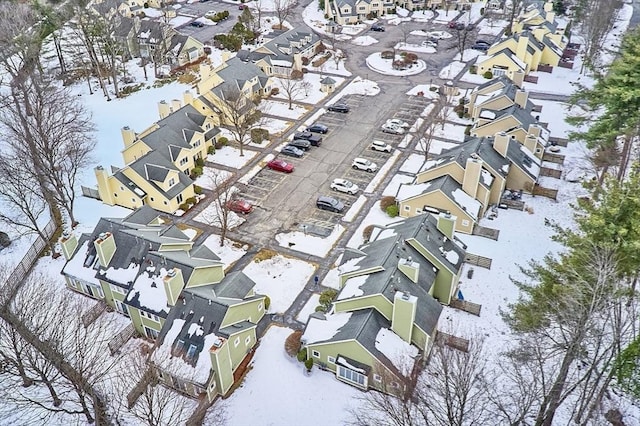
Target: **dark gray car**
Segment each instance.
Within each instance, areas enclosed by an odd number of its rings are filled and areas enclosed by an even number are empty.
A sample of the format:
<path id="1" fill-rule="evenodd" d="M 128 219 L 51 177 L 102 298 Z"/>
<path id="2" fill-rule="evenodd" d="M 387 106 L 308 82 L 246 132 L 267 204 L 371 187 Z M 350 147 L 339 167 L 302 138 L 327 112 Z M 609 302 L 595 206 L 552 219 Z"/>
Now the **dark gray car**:
<path id="1" fill-rule="evenodd" d="M 337 213 L 343 212 L 345 206 L 342 202 L 332 197 L 326 196 L 321 196 L 317 199 L 316 204 L 317 208 Z"/>
<path id="2" fill-rule="evenodd" d="M 326 134 L 329 130 L 327 126 L 323 124 L 317 123 L 305 129 L 308 131 L 308 132 Z"/>
<path id="3" fill-rule="evenodd" d="M 320 135 L 304 131 L 306 132 L 296 132 L 294 135 L 294 140 L 302 139 L 307 140 L 310 142 L 312 146 L 320 146 L 323 138 Z"/>
<path id="4" fill-rule="evenodd" d="M 302 150 L 305 151 L 309 150 L 311 146 L 311 142 L 309 140 L 299 139 L 295 139 L 289 143 L 288 146 L 292 146 Z"/>

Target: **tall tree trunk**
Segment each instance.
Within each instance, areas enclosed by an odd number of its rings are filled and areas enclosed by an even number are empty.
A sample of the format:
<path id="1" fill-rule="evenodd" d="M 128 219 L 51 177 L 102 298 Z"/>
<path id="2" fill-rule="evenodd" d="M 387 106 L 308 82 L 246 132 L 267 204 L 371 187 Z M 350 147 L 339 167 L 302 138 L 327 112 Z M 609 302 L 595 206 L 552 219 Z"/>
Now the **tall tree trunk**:
<path id="1" fill-rule="evenodd" d="M 535 426 L 552 426 L 556 411 L 560 404 L 561 396 L 563 390 L 567 379 L 570 367 L 576 359 L 576 352 L 575 343 L 572 343 L 566 352 L 563 358 L 560 369 L 552 386 L 549 392 L 546 394 L 537 414 L 535 422 Z M 580 339 L 575 339 L 574 342 L 582 340 Z"/>

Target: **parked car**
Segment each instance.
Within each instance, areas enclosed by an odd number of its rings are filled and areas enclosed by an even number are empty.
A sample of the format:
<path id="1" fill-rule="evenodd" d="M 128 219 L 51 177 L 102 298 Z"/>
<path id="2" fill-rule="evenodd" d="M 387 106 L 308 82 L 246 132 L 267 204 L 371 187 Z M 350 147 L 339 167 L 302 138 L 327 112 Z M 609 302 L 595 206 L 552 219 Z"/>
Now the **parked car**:
<path id="1" fill-rule="evenodd" d="M 410 127 L 410 124 L 406 122 L 396 118 L 391 118 L 393 119 L 388 119 L 386 122 L 387 124 L 403 128 L 407 128 Z"/>
<path id="2" fill-rule="evenodd" d="M 382 132 L 392 134 L 399 135 L 404 134 L 404 129 L 398 126 L 392 124 L 386 123 L 384 124 L 383 124 L 381 128 Z"/>
<path id="3" fill-rule="evenodd" d="M 326 134 L 329 130 L 327 126 L 323 124 L 317 123 L 305 129 L 308 132 Z"/>
<path id="4" fill-rule="evenodd" d="M 289 143 L 288 146 L 292 146 L 304 151 L 310 150 L 311 146 L 311 142 L 309 140 L 301 139 L 295 139 Z"/>
<path id="5" fill-rule="evenodd" d="M 275 159 L 267 163 L 267 167 L 270 169 L 277 171 L 288 173 L 294 172 L 294 168 L 293 164 L 292 164 L 280 159 Z"/>
<path id="6" fill-rule="evenodd" d="M 327 108 L 328 110 L 333 112 L 348 113 L 350 110 L 348 106 L 344 104 L 335 104 L 333 105 L 332 105 Z"/>
<path id="7" fill-rule="evenodd" d="M 240 4 L 238 7 L 239 10 L 244 10 L 247 6 L 243 4 Z"/>
<path id="8" fill-rule="evenodd" d="M 313 146 L 320 146 L 322 141 L 322 136 L 310 132 L 304 131 L 306 132 L 298 132 L 294 134 L 294 140 L 301 139 L 308 140 L 311 144 Z"/>
<path id="9" fill-rule="evenodd" d="M 485 44 L 489 46 L 491 45 L 491 43 L 487 41 L 480 39 L 479 39 L 475 41 L 475 44 Z"/>
<path id="10" fill-rule="evenodd" d="M 382 24 L 378 23 L 372 24 L 371 31 L 380 32 L 385 32 L 385 28 Z"/>
<path id="11" fill-rule="evenodd" d="M 193 27 L 201 28 L 205 26 L 204 23 L 197 21 L 193 21 L 188 24 Z"/>
<path id="12" fill-rule="evenodd" d="M 352 162 L 352 168 L 359 170 L 363 170 L 369 172 L 373 172 L 377 171 L 377 165 L 369 160 L 362 158 L 355 158 Z"/>
<path id="13" fill-rule="evenodd" d="M 437 43 L 430 40 L 426 40 L 421 43 L 422 48 L 423 47 L 428 47 L 437 48 L 438 46 L 438 44 Z"/>
<path id="14" fill-rule="evenodd" d="M 298 158 L 300 158 L 304 155 L 304 151 L 290 144 L 289 144 L 282 148 L 281 153 L 281 154 Z"/>
<path id="15" fill-rule="evenodd" d="M 430 31 L 432 32 L 428 32 L 429 37 L 433 38 L 434 39 L 444 39 L 452 37 L 452 35 L 444 31 Z"/>
<path id="16" fill-rule="evenodd" d="M 226 205 L 227 205 L 227 209 L 236 213 L 247 214 L 253 211 L 254 206 L 246 200 L 240 199 L 236 199 L 234 200 L 229 200 Z"/>
<path id="17" fill-rule="evenodd" d="M 390 145 L 378 140 L 374 140 L 371 144 L 371 149 L 376 151 L 392 153 L 393 147 Z"/>
<path id="18" fill-rule="evenodd" d="M 346 193 L 354 195 L 359 191 L 359 187 L 351 181 L 345 179 L 337 178 L 333 180 L 330 186 L 332 190 Z"/>
<path id="19" fill-rule="evenodd" d="M 452 29 L 456 29 L 457 23 L 456 21 L 450 21 L 448 24 L 448 28 Z"/>
<path id="20" fill-rule="evenodd" d="M 342 202 L 332 197 L 326 196 L 321 196 L 317 199 L 316 204 L 317 208 L 324 210 L 331 211 L 337 213 L 343 212 L 345 206 Z"/>
<path id="21" fill-rule="evenodd" d="M 211 11 L 207 11 L 204 16 L 208 18 L 212 18 L 213 17 L 218 13 L 214 10 L 209 10 Z"/>
<path id="22" fill-rule="evenodd" d="M 488 50 L 490 46 L 485 44 L 477 44 L 472 45 L 471 48 L 472 49 L 485 52 L 488 51 Z"/>

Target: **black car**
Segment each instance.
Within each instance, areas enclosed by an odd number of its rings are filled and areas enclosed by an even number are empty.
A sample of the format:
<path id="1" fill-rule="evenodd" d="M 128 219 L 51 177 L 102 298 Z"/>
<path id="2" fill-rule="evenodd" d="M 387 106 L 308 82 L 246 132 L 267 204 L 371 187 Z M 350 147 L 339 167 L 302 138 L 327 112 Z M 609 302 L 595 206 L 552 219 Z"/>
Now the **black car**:
<path id="1" fill-rule="evenodd" d="M 297 139 L 301 139 L 308 140 L 311 144 L 313 146 L 320 146 L 322 141 L 322 136 L 309 132 L 296 132 L 294 135 L 294 140 Z"/>
<path id="2" fill-rule="evenodd" d="M 484 44 L 490 46 L 491 44 L 490 42 L 480 39 L 479 39 L 475 41 L 475 44 Z"/>
<path id="3" fill-rule="evenodd" d="M 371 31 L 380 32 L 385 32 L 385 29 L 383 25 L 382 24 L 376 23 L 377 24 L 373 24 L 371 28 Z"/>
<path id="4" fill-rule="evenodd" d="M 345 206 L 342 202 L 332 197 L 325 196 L 321 196 L 317 199 L 316 204 L 317 208 L 337 213 L 343 212 Z"/>
<path id="5" fill-rule="evenodd" d="M 305 130 L 308 132 L 325 134 L 328 133 L 328 129 L 329 130 L 327 126 L 323 124 L 316 123 Z"/>
<path id="6" fill-rule="evenodd" d="M 350 110 L 348 106 L 344 104 L 335 104 L 333 105 L 332 105 L 327 108 L 328 110 L 333 112 L 348 113 Z"/>
<path id="7" fill-rule="evenodd" d="M 281 153 L 281 154 L 293 157 L 300 158 L 303 156 L 304 152 L 300 149 L 296 147 L 289 144 L 282 148 Z"/>
<path id="8" fill-rule="evenodd" d="M 471 45 L 471 49 L 477 50 L 485 52 L 489 49 L 490 46 L 485 44 L 477 44 L 477 43 L 472 46 Z"/>
<path id="9" fill-rule="evenodd" d="M 311 146 L 311 142 L 309 140 L 301 139 L 295 139 L 289 143 L 288 146 L 292 146 L 302 150 L 305 151 L 309 150 Z"/>
<path id="10" fill-rule="evenodd" d="M 193 27 L 201 28 L 205 26 L 202 22 L 196 21 L 192 21 L 189 25 Z"/>

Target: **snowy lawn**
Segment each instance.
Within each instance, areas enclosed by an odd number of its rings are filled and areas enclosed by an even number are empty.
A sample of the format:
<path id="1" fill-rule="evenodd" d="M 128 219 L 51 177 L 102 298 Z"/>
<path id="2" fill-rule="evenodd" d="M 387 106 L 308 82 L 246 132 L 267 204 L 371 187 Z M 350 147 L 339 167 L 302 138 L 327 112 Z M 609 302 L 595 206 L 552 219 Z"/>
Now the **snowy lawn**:
<path id="1" fill-rule="evenodd" d="M 415 174 L 419 171 L 426 160 L 423 154 L 410 154 L 410 155 L 400 168 L 399 171 L 405 173 Z"/>
<path id="2" fill-rule="evenodd" d="M 392 61 L 389 59 L 383 59 L 380 52 L 369 55 L 366 59 L 366 63 L 369 68 L 370 69 L 381 74 L 397 76 L 405 76 L 418 74 L 422 72 L 426 69 L 426 65 L 424 61 L 418 59 L 417 64 L 413 64 L 411 67 L 404 70 L 397 70 L 392 68 Z"/>
<path id="3" fill-rule="evenodd" d="M 217 255 L 226 266 L 226 270 L 231 266 L 243 256 L 244 256 L 249 248 L 249 246 L 226 238 L 222 247 L 220 244 L 220 235 L 211 235 L 204 241 L 204 245 L 208 247 L 211 251 Z"/>
<path id="4" fill-rule="evenodd" d="M 360 36 L 352 40 L 352 44 L 360 46 L 368 46 L 379 42 L 378 40 L 370 36 Z"/>
<path id="5" fill-rule="evenodd" d="M 353 74 L 348 70 L 346 69 L 343 60 L 338 61 L 338 65 L 333 58 L 331 58 L 318 67 L 315 67 L 310 64 L 306 67 L 311 71 L 322 73 L 326 73 L 339 75 L 344 76 L 350 76 Z"/>
<path id="6" fill-rule="evenodd" d="M 223 214 L 220 208 L 218 200 L 213 200 L 204 210 L 194 217 L 194 220 L 208 225 L 220 228 L 222 227 L 223 219 Z M 227 225 L 228 229 L 233 229 L 243 224 L 246 220 L 245 216 L 241 214 L 238 214 L 232 211 L 227 211 Z M 237 188 L 233 187 L 230 191 L 237 192 Z"/>
<path id="7" fill-rule="evenodd" d="M 294 358 L 289 357 L 284 350 L 285 339 L 294 331 L 290 329 L 272 326 L 263 337 L 252 363 L 252 369 L 240 386 L 224 403 L 228 417 L 228 426 L 245 426 L 254 423 L 259 415 L 261 425 L 276 426 L 304 424 L 311 425 L 345 425 L 352 417 L 348 409 L 357 407 L 357 398 L 363 395 L 361 391 L 338 381 L 331 372 L 324 372 L 315 367 L 310 375 L 306 375 L 304 366 Z M 270 390 L 265 386 L 269 383 L 278 385 Z"/>
<path id="8" fill-rule="evenodd" d="M 405 94 L 412 96 L 417 96 L 419 93 L 423 97 L 431 99 L 436 99 L 440 97 L 437 91 L 431 91 L 430 88 L 435 87 L 428 84 L 420 84 L 410 90 Z"/>
<path id="9" fill-rule="evenodd" d="M 465 126 L 463 126 L 447 122 L 443 126 L 437 125 L 434 131 L 432 136 L 456 141 L 463 141 L 464 137 Z"/>
<path id="10" fill-rule="evenodd" d="M 241 168 L 254 158 L 258 153 L 258 152 L 244 148 L 243 151 L 244 156 L 240 156 L 240 150 L 234 146 L 227 145 L 215 151 L 215 153 L 207 156 L 207 161 L 217 164 L 223 165 L 234 168 L 239 169 Z"/>
<path id="11" fill-rule="evenodd" d="M 439 73 L 439 77 L 443 79 L 452 79 L 456 77 L 463 70 L 466 65 L 466 63 L 458 61 L 453 61 L 448 65 L 443 68 Z"/>
<path id="12" fill-rule="evenodd" d="M 276 239 L 281 247 L 286 247 L 299 252 L 315 255 L 321 257 L 325 257 L 333 247 L 346 228 L 340 225 L 336 225 L 330 235 L 325 238 L 317 237 L 303 231 L 296 231 L 288 233 L 281 233 L 276 235 Z"/>
<path id="13" fill-rule="evenodd" d="M 315 312 L 315 308 L 319 305 L 319 301 L 320 295 L 318 294 L 312 294 L 308 301 L 303 307 L 297 316 L 296 319 L 302 323 L 306 323 L 309 315 Z"/>
<path id="14" fill-rule="evenodd" d="M 286 257 L 275 253 L 272 257 L 257 262 L 254 260 L 242 271 L 256 283 L 255 292 L 269 296 L 271 303 L 269 308 L 269 312 L 283 313 L 287 310 L 313 274 L 316 268 L 312 264 L 296 259 Z"/>
<path id="15" fill-rule="evenodd" d="M 314 105 L 319 103 L 328 96 L 328 93 L 320 91 L 321 86 L 320 82 L 325 76 L 315 73 L 305 73 L 302 81 L 309 86 L 305 89 L 303 86 L 292 95 L 293 100 Z M 283 87 L 283 84 L 287 84 L 288 81 L 278 78 L 273 79 L 274 86 L 279 88 L 279 93 L 271 98 L 286 100 L 288 97 Z M 344 78 L 332 76 L 332 79 L 336 81 L 336 87 L 339 87 L 344 82 Z"/>
<path id="16" fill-rule="evenodd" d="M 203 188 L 212 190 L 227 181 L 233 174 L 228 171 L 214 168 L 210 167 L 204 167 L 202 175 L 196 179 L 195 184 Z"/>
<path id="17" fill-rule="evenodd" d="M 263 100 L 258 107 L 259 110 L 266 114 L 291 119 L 299 119 L 311 109 L 294 103 L 291 104 L 291 109 L 289 109 L 289 102 L 287 101 Z"/>
<path id="18" fill-rule="evenodd" d="M 429 144 L 428 151 L 430 154 L 437 155 L 441 153 L 445 150 L 452 148 L 458 145 L 459 143 L 446 142 L 438 139 L 432 138 Z M 423 153 L 425 149 L 426 139 L 422 138 L 418 141 L 416 147 L 416 151 Z M 462 142 L 461 140 L 458 142 Z"/>

